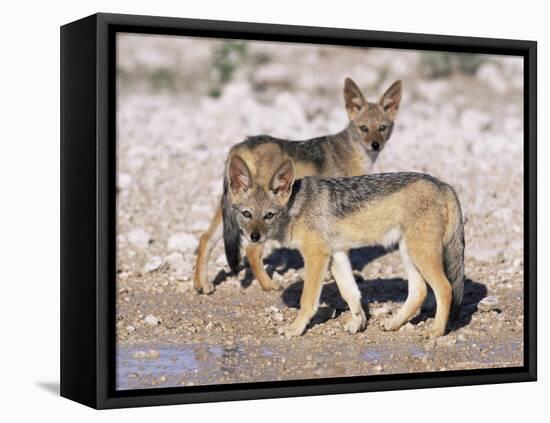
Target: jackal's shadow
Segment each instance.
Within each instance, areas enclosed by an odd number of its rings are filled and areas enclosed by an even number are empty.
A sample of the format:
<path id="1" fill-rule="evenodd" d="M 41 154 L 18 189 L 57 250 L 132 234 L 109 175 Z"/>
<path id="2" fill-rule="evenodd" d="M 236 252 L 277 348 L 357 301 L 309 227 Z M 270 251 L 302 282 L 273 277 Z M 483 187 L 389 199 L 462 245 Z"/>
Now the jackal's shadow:
<path id="1" fill-rule="evenodd" d="M 266 272 L 271 276 L 276 269 L 282 275 L 290 269 L 299 269 L 303 268 L 304 264 L 302 257 L 298 250 L 285 248 L 274 249 L 263 261 L 266 266 Z M 380 257 L 386 254 L 387 250 L 382 247 L 366 247 L 357 249 L 350 250 L 350 262 L 354 270 L 362 270 L 367 264 Z M 241 284 L 244 288 L 250 286 L 254 279 L 254 275 L 248 266 L 244 276 L 241 280 Z M 215 284 L 220 282 L 228 274 L 223 274 L 216 278 Z"/>
<path id="2" fill-rule="evenodd" d="M 368 310 L 369 303 L 390 301 L 402 303 L 407 299 L 408 285 L 406 281 L 400 278 L 385 279 L 381 278 L 366 280 L 360 277 L 356 279 L 361 293 L 364 310 Z M 448 331 L 453 331 L 469 324 L 478 304 L 487 294 L 487 289 L 484 284 L 466 279 L 464 285 L 464 295 L 460 313 L 455 319 L 451 319 L 448 325 Z M 334 281 L 323 286 L 320 302 L 336 310 L 336 316 L 349 308 L 341 296 Z M 282 296 L 284 303 L 289 307 L 299 308 L 301 295 L 304 283 L 300 281 L 291 284 L 283 291 Z M 410 322 L 414 325 L 435 315 L 436 303 L 433 292 L 429 287 L 427 297 L 422 305 L 421 310 Z M 313 325 L 321 323 L 329 319 L 323 317 L 321 312 L 321 316 L 316 316 Z"/>

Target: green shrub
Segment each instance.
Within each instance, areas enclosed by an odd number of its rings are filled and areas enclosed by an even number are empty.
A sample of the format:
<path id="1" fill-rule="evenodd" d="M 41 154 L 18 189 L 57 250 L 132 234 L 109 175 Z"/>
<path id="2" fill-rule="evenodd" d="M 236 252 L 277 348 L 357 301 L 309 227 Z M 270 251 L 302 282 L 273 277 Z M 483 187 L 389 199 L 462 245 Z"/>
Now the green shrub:
<path id="1" fill-rule="evenodd" d="M 212 51 L 211 64 L 213 75 L 213 85 L 209 94 L 216 97 L 221 95 L 222 87 L 231 80 L 236 69 L 246 61 L 247 57 L 247 45 L 244 41 L 227 40 L 216 46 Z"/>
<path id="2" fill-rule="evenodd" d="M 435 52 L 422 52 L 420 56 L 420 60 L 419 64 L 422 72 L 425 76 L 432 78 L 438 78 L 447 77 L 454 73 L 460 73 L 472 76 L 483 62 L 483 58 L 479 55 L 475 54 L 461 53 Z"/>

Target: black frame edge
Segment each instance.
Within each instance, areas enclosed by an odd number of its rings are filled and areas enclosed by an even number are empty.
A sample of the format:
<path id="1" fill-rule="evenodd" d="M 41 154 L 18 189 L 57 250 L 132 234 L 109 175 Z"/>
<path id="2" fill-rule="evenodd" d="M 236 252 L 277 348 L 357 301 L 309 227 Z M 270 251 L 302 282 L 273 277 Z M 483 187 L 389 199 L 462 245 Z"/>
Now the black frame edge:
<path id="1" fill-rule="evenodd" d="M 96 325 L 96 210 L 96 159 L 96 41 L 96 27 L 97 17 L 93 15 L 62 27 L 60 33 L 61 55 L 61 80 L 60 85 L 61 107 L 60 111 L 61 157 L 60 182 L 61 194 L 60 214 L 61 224 L 61 282 L 60 305 L 61 322 L 60 327 L 60 392 L 62 396 L 92 407 L 97 405 L 96 385 L 97 381 L 96 364 L 97 360 L 96 345 L 99 334 Z"/>
<path id="2" fill-rule="evenodd" d="M 524 302 L 524 316 L 528 319 L 524 320 L 524 332 L 525 340 L 524 345 L 528 345 L 528 354 L 524 355 L 528 363 L 528 371 L 532 381 L 537 381 L 537 284 L 538 280 L 537 259 L 537 171 L 538 167 L 537 160 L 537 90 L 537 42 L 531 42 L 525 55 L 524 82 L 524 98 L 525 102 L 524 113 L 525 138 L 523 143 L 528 147 L 524 153 L 524 171 L 528 174 L 524 176 L 524 211 L 527 207 L 527 217 L 523 235 L 529 239 L 523 239 L 527 248 L 524 248 L 524 283 L 527 296 Z"/>

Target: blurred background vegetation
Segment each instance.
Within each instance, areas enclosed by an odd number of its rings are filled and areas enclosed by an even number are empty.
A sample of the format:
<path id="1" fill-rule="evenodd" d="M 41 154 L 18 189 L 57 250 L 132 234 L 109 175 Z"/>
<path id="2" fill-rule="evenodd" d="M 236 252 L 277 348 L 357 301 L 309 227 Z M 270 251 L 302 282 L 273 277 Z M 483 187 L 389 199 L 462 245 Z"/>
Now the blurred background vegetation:
<path id="1" fill-rule="evenodd" d="M 521 60 L 507 60 L 501 56 L 442 52 L 333 46 L 182 37 L 123 34 L 118 37 L 117 69 L 119 93 L 123 95 L 142 94 L 160 94 L 195 100 L 199 97 L 221 99 L 230 86 L 264 104 L 276 102 L 276 95 L 283 93 L 294 94 L 305 107 L 305 113 L 309 116 L 315 115 L 325 99 L 341 98 L 342 81 L 348 76 L 353 78 L 362 88 L 377 95 L 396 79 L 405 80 L 407 96 L 414 101 L 424 99 L 436 106 L 442 89 L 440 83 L 449 82 L 444 90 L 451 90 L 448 94 L 459 93 L 466 83 L 474 92 L 493 91 L 499 94 L 521 94 L 523 81 Z M 484 101 L 481 94 L 475 101 Z M 315 99 L 314 104 L 306 99 Z"/>
<path id="2" fill-rule="evenodd" d="M 419 56 L 419 68 L 422 73 L 429 78 L 440 78 L 447 77 L 454 73 L 459 73 L 467 75 L 474 75 L 485 59 L 481 55 L 475 54 L 454 53 L 442 52 L 421 52 Z"/>

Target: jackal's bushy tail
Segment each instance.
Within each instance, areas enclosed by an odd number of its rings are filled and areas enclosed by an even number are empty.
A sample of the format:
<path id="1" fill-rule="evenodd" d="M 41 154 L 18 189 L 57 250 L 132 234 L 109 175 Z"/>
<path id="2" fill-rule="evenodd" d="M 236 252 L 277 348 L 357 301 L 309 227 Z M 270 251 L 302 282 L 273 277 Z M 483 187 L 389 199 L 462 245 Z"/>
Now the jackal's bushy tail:
<path id="1" fill-rule="evenodd" d="M 240 248 L 241 238 L 240 229 L 234 213 L 232 209 L 228 195 L 228 181 L 224 177 L 224 184 L 222 200 L 223 232 L 224 243 L 226 259 L 232 272 L 237 272 L 241 259 L 241 253 Z"/>
<path id="2" fill-rule="evenodd" d="M 447 197 L 448 219 L 448 223 L 444 241 L 443 257 L 445 273 L 452 286 L 452 300 L 451 315 L 456 318 L 459 314 L 464 292 L 464 280 L 465 276 L 464 269 L 464 250 L 465 246 L 463 220 L 460 204 L 457 195 L 450 186 Z"/>

